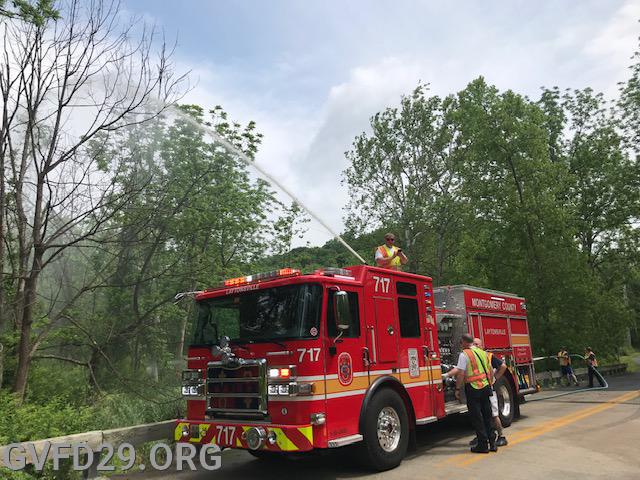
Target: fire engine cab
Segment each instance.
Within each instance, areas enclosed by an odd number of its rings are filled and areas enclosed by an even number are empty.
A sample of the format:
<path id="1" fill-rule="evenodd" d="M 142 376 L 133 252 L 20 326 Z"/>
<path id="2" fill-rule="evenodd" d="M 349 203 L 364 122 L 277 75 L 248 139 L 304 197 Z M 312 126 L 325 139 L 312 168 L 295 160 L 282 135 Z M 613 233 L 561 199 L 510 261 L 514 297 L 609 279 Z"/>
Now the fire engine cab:
<path id="1" fill-rule="evenodd" d="M 325 268 L 306 275 L 293 268 L 226 280 L 223 285 L 196 294 L 196 312 L 182 391 L 187 400 L 186 418 L 176 421 L 175 440 L 199 445 L 213 443 L 222 448 L 246 449 L 258 458 L 357 444 L 366 464 L 380 471 L 398 466 L 404 456 L 417 425 L 424 425 L 466 410 L 466 406 L 455 400 L 452 381 L 441 376 L 456 362 L 462 333 L 468 332 L 483 339 L 486 348 L 506 361 L 510 370 L 496 385 L 503 424 L 508 426 L 517 412 L 519 398 L 535 391 L 535 374 L 532 362 L 524 299 L 511 294 L 465 286 L 433 287 L 429 277 L 363 265 L 343 269 Z"/>

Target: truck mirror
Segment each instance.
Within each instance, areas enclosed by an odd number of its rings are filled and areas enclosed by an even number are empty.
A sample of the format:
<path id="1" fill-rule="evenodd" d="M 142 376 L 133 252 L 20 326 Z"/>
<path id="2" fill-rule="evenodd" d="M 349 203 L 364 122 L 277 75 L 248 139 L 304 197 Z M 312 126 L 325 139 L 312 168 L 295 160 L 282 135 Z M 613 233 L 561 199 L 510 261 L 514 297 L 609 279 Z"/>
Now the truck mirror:
<path id="1" fill-rule="evenodd" d="M 352 322 L 348 296 L 347 291 L 338 291 L 334 293 L 333 302 L 334 316 L 337 328 L 339 332 L 343 332 L 349 330 Z"/>

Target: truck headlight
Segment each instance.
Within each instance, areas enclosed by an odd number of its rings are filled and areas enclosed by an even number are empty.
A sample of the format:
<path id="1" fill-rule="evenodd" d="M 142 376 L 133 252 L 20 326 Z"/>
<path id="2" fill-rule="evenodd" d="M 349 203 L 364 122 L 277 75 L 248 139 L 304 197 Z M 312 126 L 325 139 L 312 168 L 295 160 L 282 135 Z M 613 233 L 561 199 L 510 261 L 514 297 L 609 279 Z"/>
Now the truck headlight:
<path id="1" fill-rule="evenodd" d="M 198 396 L 204 396 L 204 387 L 203 383 L 198 385 L 183 385 L 181 390 L 183 396 L 191 397 Z"/>
<path id="2" fill-rule="evenodd" d="M 269 378 L 275 380 L 292 380 L 296 378 L 296 365 L 290 365 L 288 366 L 278 367 L 274 367 L 270 368 L 268 372 L 269 374 Z"/>
<path id="3" fill-rule="evenodd" d="M 281 395 L 289 395 L 289 384 L 282 384 L 278 385 L 278 394 Z"/>
<path id="4" fill-rule="evenodd" d="M 288 383 L 284 383 L 268 384 L 268 395 L 273 396 L 299 396 L 312 395 L 313 391 L 313 382 L 305 383 L 290 382 Z"/>
<path id="5" fill-rule="evenodd" d="M 183 396 L 192 397 L 204 396 L 205 385 L 204 384 L 203 371 L 199 369 L 197 370 L 186 370 L 182 372 L 182 385 L 181 392 Z"/>
<path id="6" fill-rule="evenodd" d="M 297 386 L 297 395 L 311 395 L 313 392 L 313 383 L 298 383 Z"/>

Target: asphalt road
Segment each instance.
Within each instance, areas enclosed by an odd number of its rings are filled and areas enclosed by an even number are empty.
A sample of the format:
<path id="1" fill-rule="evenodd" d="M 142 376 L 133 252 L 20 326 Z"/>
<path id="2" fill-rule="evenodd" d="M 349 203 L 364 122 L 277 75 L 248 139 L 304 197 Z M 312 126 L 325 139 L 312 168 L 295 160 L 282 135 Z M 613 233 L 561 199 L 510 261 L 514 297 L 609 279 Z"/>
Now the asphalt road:
<path id="1" fill-rule="evenodd" d="M 382 473 L 372 473 L 354 464 L 352 460 L 353 451 L 348 448 L 321 457 L 268 463 L 255 459 L 244 451 L 225 451 L 222 455 L 222 468 L 216 471 L 176 472 L 145 471 L 110 478 L 139 480 L 146 479 L 165 480 L 242 479 L 281 480 L 285 478 L 301 478 L 307 480 L 323 480 L 369 478 L 402 479 L 501 479 L 508 478 L 541 479 L 557 478 L 568 479 L 640 479 L 640 374 L 608 378 L 610 389 L 602 391 L 591 391 L 543 400 L 528 402 L 521 407 L 522 417 L 505 431 L 510 444 L 495 453 L 483 455 L 469 453 L 467 444 L 473 437 L 466 416 L 455 416 L 438 423 L 420 427 L 417 436 L 417 449 L 411 453 L 397 469 Z M 559 390 L 540 393 L 529 398 L 533 400 L 555 395 Z"/>

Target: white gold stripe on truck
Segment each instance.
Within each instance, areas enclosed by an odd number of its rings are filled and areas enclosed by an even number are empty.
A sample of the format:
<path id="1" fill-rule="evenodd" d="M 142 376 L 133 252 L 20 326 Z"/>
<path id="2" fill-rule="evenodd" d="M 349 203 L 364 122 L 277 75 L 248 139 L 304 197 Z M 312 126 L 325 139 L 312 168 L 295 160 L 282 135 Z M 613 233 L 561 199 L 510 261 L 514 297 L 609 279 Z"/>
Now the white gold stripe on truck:
<path id="1" fill-rule="evenodd" d="M 363 395 L 365 394 L 367 390 L 365 389 L 361 389 L 359 390 L 355 390 L 343 392 L 340 392 L 328 394 L 326 396 L 327 399 L 338 398 L 352 396 Z"/>
<path id="2" fill-rule="evenodd" d="M 336 379 L 339 377 L 336 375 L 317 375 L 315 376 L 299 376 L 295 378 L 299 382 L 305 382 L 318 381 Z"/>
<path id="3" fill-rule="evenodd" d="M 299 376 L 297 377 L 297 381 L 302 382 L 316 381 L 327 380 L 333 380 L 338 379 L 338 374 L 330 374 L 332 375 Z M 385 370 L 373 370 L 369 372 L 367 371 L 358 371 L 353 373 L 353 377 L 363 377 L 369 375 L 384 375 L 386 374 L 399 373 L 389 369 Z M 408 369 L 404 369 L 404 371 L 408 372 Z M 440 368 L 439 366 L 436 368 Z"/>
<path id="4" fill-rule="evenodd" d="M 433 384 L 437 383 L 441 383 L 443 382 L 427 381 L 422 381 L 420 382 L 416 382 L 405 384 L 404 383 L 405 388 L 411 388 L 419 386 L 424 386 Z"/>
<path id="5" fill-rule="evenodd" d="M 349 390 L 341 392 L 330 393 L 325 395 L 320 394 L 316 395 L 296 397 L 269 396 L 269 401 L 278 402 L 291 402 L 320 401 L 325 399 L 330 399 L 364 395 L 368 389 L 359 389 L 357 390 Z M 408 383 L 403 384 L 406 389 L 415 387 L 440 384 L 442 380 L 436 380 L 432 381 L 427 381 Z"/>

